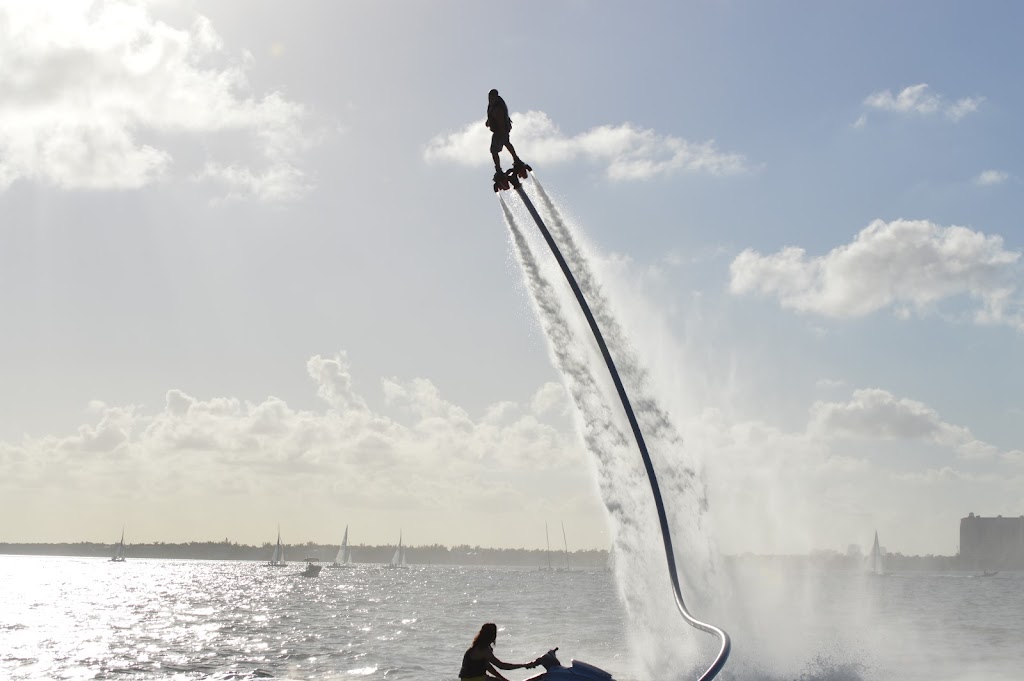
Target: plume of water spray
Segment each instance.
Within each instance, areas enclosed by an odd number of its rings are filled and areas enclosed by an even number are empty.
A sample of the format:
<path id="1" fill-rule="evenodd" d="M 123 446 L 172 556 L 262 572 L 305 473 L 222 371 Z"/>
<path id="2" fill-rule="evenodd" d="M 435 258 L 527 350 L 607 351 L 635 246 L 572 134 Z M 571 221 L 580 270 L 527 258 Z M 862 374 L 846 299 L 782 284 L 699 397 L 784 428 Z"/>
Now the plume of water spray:
<path id="1" fill-rule="evenodd" d="M 684 631 L 671 600 L 664 597 L 668 589 L 655 514 L 646 475 L 637 456 L 619 402 L 611 396 L 606 375 L 591 371 L 594 365 L 591 336 L 568 321 L 579 316 L 574 302 L 552 286 L 508 204 L 501 198 L 501 205 L 527 285 L 547 336 L 554 361 L 562 372 L 569 392 L 577 406 L 577 419 L 587 449 L 594 457 L 601 496 L 611 516 L 619 590 L 630 620 L 633 646 L 646 675 L 663 675 L 665 669 L 689 668 L 695 661 L 696 643 L 688 631 Z M 630 381 L 640 397 L 637 417 L 654 435 L 653 441 L 659 448 L 679 448 L 682 441 L 667 415 L 643 388 L 643 372 L 628 347 L 627 339 L 599 290 L 578 247 L 572 241 L 573 267 L 585 273 L 590 298 L 598 302 L 594 311 L 600 310 L 602 328 L 614 329 L 608 348 L 624 357 Z M 681 514 L 675 513 L 686 546 L 701 524 L 695 522 L 706 507 L 701 486 L 693 469 L 676 459 L 663 457 L 667 485 L 663 487 L 674 505 L 689 511 L 691 524 L 682 525 Z M 697 552 L 676 556 L 686 574 L 708 574 L 710 552 Z M 670 645 L 655 645 L 667 637 L 671 639 Z M 560 220 L 562 238 L 568 234 Z"/>
<path id="2" fill-rule="evenodd" d="M 805 635 L 815 630 L 821 599 L 805 593 L 810 600 L 780 621 L 779 614 L 795 604 L 777 599 L 788 590 L 771 590 L 766 601 L 761 592 L 765 580 L 754 578 L 761 585 L 739 590 L 723 573 L 707 524 L 708 505 L 699 458 L 682 447 L 683 440 L 668 410 L 663 408 L 618 316 L 600 284 L 584 239 L 564 217 L 534 176 L 534 186 L 546 224 L 588 301 L 628 392 L 656 466 L 667 505 L 683 578 L 683 589 L 697 612 L 730 612 L 731 627 L 743 624 L 748 655 L 721 678 L 784 681 L 797 672 L 804 678 L 859 681 L 863 669 L 848 660 L 843 646 L 825 663 L 816 658 L 808 660 Z M 514 214 L 502 200 L 518 258 L 551 345 L 552 354 L 580 411 L 581 428 L 588 451 L 593 455 L 602 496 L 611 515 L 618 586 L 630 620 L 631 641 L 645 677 L 659 677 L 692 663 L 701 639 L 680 650 L 677 643 L 689 635 L 672 610 L 666 606 L 664 570 L 649 492 L 616 400 L 605 388 L 603 372 L 591 373 L 592 342 L 588 332 L 571 322 L 579 316 L 574 300 L 559 286 L 552 286 L 545 277 L 544 258 L 536 257 Z M 603 440 L 595 434 L 612 429 L 617 435 L 613 440 Z"/>
<path id="3" fill-rule="evenodd" d="M 670 512 L 673 517 L 673 528 L 684 540 L 677 558 L 684 572 L 684 580 L 696 592 L 688 597 L 699 607 L 712 605 L 707 595 L 724 586 L 716 577 L 718 572 L 718 554 L 707 526 L 708 503 L 705 483 L 700 472 L 700 459 L 684 451 L 683 440 L 668 411 L 662 407 L 649 385 L 648 371 L 639 360 L 628 337 L 594 275 L 590 257 L 585 252 L 582 235 L 575 233 L 535 176 L 534 183 L 546 221 L 603 331 L 606 341 L 616 357 L 616 365 L 630 395 L 638 419 L 653 456 L 660 463 L 658 471 L 667 495 L 675 499 Z"/>
<path id="4" fill-rule="evenodd" d="M 697 458 L 685 455 L 683 439 L 667 410 L 662 407 L 649 387 L 648 371 L 638 359 L 629 339 L 597 281 L 582 245 L 582 236 L 575 234 L 534 174 L 533 180 L 548 225 L 602 329 L 606 342 L 616 358 L 616 366 L 623 381 L 627 386 L 635 412 L 653 456 L 660 459 L 659 475 L 667 495 L 677 498 L 673 505 L 674 529 L 685 535 L 683 555 L 677 556 L 690 584 L 697 586 L 697 601 L 714 587 L 712 577 L 717 571 L 717 551 L 706 528 L 707 494 Z"/>

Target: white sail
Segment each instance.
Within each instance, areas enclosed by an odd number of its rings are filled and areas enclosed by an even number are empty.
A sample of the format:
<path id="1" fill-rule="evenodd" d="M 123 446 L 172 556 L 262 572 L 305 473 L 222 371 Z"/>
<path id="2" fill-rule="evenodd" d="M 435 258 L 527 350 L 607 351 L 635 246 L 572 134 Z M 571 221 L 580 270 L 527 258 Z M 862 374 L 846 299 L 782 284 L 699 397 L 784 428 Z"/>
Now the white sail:
<path id="1" fill-rule="evenodd" d="M 278 567 L 286 565 L 284 548 L 282 543 L 279 528 L 277 539 L 271 559 L 267 564 L 269 566 Z"/>
<path id="2" fill-rule="evenodd" d="M 402 543 L 402 536 L 400 531 L 400 538 L 399 543 L 389 565 L 392 567 L 401 567 L 406 565 L 405 552 Z"/>
<path id="3" fill-rule="evenodd" d="M 564 569 L 568 571 L 569 569 L 569 556 L 567 546 L 567 542 L 564 525 L 563 521 L 561 525 L 563 534 L 564 556 L 565 564 Z"/>
<path id="4" fill-rule="evenodd" d="M 548 524 L 546 520 L 545 523 L 546 546 L 547 546 L 546 552 L 547 560 L 547 571 L 552 569 L 551 561 L 550 548 L 550 541 L 549 537 Z"/>
<path id="5" fill-rule="evenodd" d="M 870 558 L 870 562 L 869 569 L 872 574 L 880 575 L 884 574 L 883 556 L 880 548 L 877 531 L 874 533 L 874 540 Z"/>
<path id="6" fill-rule="evenodd" d="M 125 562 L 124 530 L 122 528 L 122 534 L 119 543 L 116 545 L 114 555 L 111 560 L 114 562 Z"/>
<path id="7" fill-rule="evenodd" d="M 334 560 L 334 564 L 338 565 L 343 564 L 350 564 L 351 560 L 348 548 L 348 526 L 346 526 L 342 543 Z"/>

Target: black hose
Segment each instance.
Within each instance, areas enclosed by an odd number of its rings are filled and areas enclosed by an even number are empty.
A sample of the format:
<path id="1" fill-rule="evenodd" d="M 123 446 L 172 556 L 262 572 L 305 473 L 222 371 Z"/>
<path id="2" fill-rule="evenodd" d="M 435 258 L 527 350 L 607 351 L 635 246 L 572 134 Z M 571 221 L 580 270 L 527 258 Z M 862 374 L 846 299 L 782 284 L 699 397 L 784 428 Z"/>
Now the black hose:
<path id="1" fill-rule="evenodd" d="M 604 338 L 587 302 L 560 250 L 517 177 L 511 173 L 510 181 L 532 217 L 558 263 L 588 323 L 608 369 L 630 425 L 645 467 L 656 507 L 661 529 L 668 567 L 676 604 L 685 621 L 695 628 L 718 637 L 721 641 L 721 647 L 712 665 L 704 673 L 698 681 L 711 681 L 725 665 L 731 649 L 731 640 L 724 630 L 696 619 L 687 610 L 680 587 L 668 520 L 656 474 L 639 425 Z"/>

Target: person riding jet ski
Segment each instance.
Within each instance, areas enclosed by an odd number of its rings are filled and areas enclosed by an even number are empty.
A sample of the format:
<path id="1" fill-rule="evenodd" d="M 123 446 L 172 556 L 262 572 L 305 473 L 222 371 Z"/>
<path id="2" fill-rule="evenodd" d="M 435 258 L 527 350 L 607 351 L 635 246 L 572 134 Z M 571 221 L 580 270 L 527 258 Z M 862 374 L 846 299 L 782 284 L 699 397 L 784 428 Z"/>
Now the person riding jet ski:
<path id="1" fill-rule="evenodd" d="M 491 678 L 495 678 L 501 681 L 509 681 L 498 672 L 496 667 L 505 670 L 532 668 L 539 664 L 536 660 L 527 663 L 517 664 L 503 662 L 495 656 L 492 648 L 496 641 L 497 629 L 495 623 L 485 623 L 474 639 L 470 648 L 465 653 L 458 677 L 464 681 L 486 681 Z"/>

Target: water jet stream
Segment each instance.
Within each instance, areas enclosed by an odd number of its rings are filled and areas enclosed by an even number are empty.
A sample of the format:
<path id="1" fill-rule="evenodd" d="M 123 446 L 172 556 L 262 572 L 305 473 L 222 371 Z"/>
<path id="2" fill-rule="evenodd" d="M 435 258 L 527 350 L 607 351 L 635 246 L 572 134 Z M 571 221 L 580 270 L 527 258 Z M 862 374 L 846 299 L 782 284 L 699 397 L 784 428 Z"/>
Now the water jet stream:
<path id="1" fill-rule="evenodd" d="M 667 515 L 655 470 L 636 416 L 598 323 L 577 281 L 550 232 L 518 179 L 513 176 L 511 182 L 537 226 L 555 258 L 585 317 L 603 358 L 629 423 L 644 464 L 657 511 L 675 603 L 684 620 L 692 627 L 718 637 L 722 645 L 714 661 L 698 681 L 711 681 L 725 665 L 731 650 L 731 642 L 727 633 L 718 627 L 698 620 L 689 612 L 683 599 Z M 519 248 L 524 248 L 523 237 L 519 231 L 505 201 L 499 196 L 503 211 Z M 575 244 L 570 239 L 569 244 L 575 262 L 580 263 Z M 540 192 L 550 211 L 554 212 L 553 207 L 545 192 Z M 584 275 L 588 281 L 588 289 L 594 290 L 590 283 L 590 273 L 585 268 Z M 613 324 L 613 333 L 618 336 L 621 330 Z M 560 233 L 564 233 L 564 226 L 560 225 Z"/>

